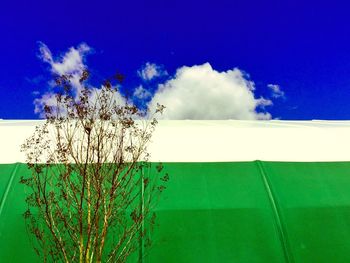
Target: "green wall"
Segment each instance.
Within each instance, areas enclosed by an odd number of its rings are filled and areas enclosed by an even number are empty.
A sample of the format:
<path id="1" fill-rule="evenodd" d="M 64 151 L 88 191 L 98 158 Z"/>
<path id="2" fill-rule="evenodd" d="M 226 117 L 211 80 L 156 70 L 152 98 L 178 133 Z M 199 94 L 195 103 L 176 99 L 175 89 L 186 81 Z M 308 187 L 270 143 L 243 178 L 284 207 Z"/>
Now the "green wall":
<path id="1" fill-rule="evenodd" d="M 170 180 L 157 208 L 157 225 L 153 238 L 154 246 L 145 255 L 143 262 L 268 262 L 325 262 L 329 263 L 350 262 L 350 162 L 313 163 L 262 162 L 249 162 L 219 163 L 164 163 L 164 172 L 169 172 Z M 39 262 L 35 255 L 25 228 L 22 213 L 27 209 L 24 200 L 26 188 L 19 183 L 20 176 L 29 172 L 24 164 L 0 165 L 0 262 L 10 263 L 15 262 Z"/>

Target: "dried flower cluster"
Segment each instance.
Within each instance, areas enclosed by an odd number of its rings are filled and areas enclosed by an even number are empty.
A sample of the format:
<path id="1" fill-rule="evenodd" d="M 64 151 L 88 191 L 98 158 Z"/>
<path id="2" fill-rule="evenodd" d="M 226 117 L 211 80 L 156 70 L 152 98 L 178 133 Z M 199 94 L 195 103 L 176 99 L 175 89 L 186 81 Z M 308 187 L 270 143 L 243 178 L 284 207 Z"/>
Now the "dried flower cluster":
<path id="1" fill-rule="evenodd" d="M 45 106 L 46 122 L 36 128 L 35 132 L 22 146 L 22 150 L 26 153 L 28 166 L 31 171 L 31 176 L 21 178 L 21 182 L 31 188 L 27 197 L 28 209 L 24 214 L 29 230 L 32 235 L 35 250 L 44 262 L 125 262 L 131 253 L 150 244 L 149 234 L 154 225 L 155 215 L 152 210 L 161 193 L 165 188 L 164 184 L 169 180 L 169 176 L 162 174 L 162 165 L 158 165 L 152 174 L 146 148 L 157 123 L 156 118 L 144 118 L 145 114 L 136 107 L 127 103 L 125 99 L 122 105 L 116 97 L 120 96 L 110 81 L 106 81 L 99 90 L 93 90 L 83 84 L 90 75 L 85 70 L 80 79 L 82 87 L 77 94 L 72 94 L 70 76 L 60 76 L 56 82 L 63 92 L 56 95 L 57 106 Z M 160 105 L 154 114 L 162 113 L 164 107 Z M 119 73 L 116 80 L 123 80 Z"/>

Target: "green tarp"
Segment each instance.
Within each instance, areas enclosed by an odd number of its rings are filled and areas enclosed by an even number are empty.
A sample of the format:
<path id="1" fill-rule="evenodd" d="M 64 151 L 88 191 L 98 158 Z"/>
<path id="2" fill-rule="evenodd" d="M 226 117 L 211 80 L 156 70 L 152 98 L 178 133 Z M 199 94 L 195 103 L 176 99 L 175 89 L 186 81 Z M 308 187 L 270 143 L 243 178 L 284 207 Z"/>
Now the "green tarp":
<path id="1" fill-rule="evenodd" d="M 350 262 L 350 162 L 315 163 L 269 162 L 254 161 L 250 162 L 218 163 L 163 163 L 165 171 L 170 174 L 170 180 L 157 208 L 157 225 L 152 239 L 154 246 L 146 252 L 141 261 L 146 262 L 263 262 L 271 263 L 276 262 Z M 20 176 L 29 172 L 24 164 L 0 165 L 0 263 L 40 262 L 36 257 L 27 234 L 22 213 L 27 209 L 24 201 L 25 187 L 19 183 Z"/>

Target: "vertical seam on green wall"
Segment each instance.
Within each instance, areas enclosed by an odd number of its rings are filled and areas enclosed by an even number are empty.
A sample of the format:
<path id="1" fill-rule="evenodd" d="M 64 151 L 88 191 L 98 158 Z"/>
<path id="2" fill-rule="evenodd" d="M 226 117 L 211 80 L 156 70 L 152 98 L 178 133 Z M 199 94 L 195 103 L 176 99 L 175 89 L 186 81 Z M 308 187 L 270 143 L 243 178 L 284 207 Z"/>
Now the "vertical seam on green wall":
<path id="1" fill-rule="evenodd" d="M 257 165 L 264 183 L 265 188 L 272 208 L 275 220 L 276 225 L 281 243 L 282 243 L 283 252 L 287 263 L 291 263 L 294 262 L 292 255 L 289 248 L 288 241 L 286 235 L 285 227 L 283 226 L 283 222 L 282 222 L 278 204 L 276 199 L 271 188 L 271 185 L 268 177 L 264 169 L 263 164 L 261 161 L 257 160 L 255 161 Z"/>
<path id="2" fill-rule="evenodd" d="M 144 205 L 145 207 L 144 198 L 144 169 L 146 168 L 142 167 L 140 171 L 141 183 L 141 212 L 144 217 Z M 144 230 L 145 232 L 144 218 L 143 221 L 141 223 L 141 231 L 140 236 L 141 234 L 140 243 L 139 260 L 140 263 L 142 263 L 144 260 L 143 261 L 144 253 L 143 249 L 144 245 L 144 237 L 142 237 Z"/>
<path id="3" fill-rule="evenodd" d="M 1 219 L 2 212 L 4 208 L 8 194 L 12 185 L 18 167 L 18 163 L 16 163 L 9 180 L 7 185 L 3 196 L 0 205 L 0 217 Z"/>

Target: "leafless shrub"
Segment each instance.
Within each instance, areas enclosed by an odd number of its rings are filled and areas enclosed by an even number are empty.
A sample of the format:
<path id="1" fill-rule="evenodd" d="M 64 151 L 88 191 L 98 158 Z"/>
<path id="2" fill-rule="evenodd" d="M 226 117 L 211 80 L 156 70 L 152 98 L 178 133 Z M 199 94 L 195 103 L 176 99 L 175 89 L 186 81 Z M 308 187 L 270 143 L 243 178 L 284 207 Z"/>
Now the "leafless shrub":
<path id="1" fill-rule="evenodd" d="M 21 177 L 21 182 L 31 188 L 27 197 L 28 209 L 24 214 L 37 253 L 44 262 L 124 262 L 134 251 L 151 244 L 149 234 L 155 222 L 155 216 L 152 209 L 165 187 L 164 183 L 169 180 L 168 174 L 162 175 L 162 165 L 157 166 L 158 175 L 150 175 L 147 148 L 146 148 L 157 123 L 155 118 L 144 119 L 144 113 L 126 101 L 120 103 L 117 92 L 110 81 L 106 81 L 100 90 L 92 90 L 84 85 L 90 74 L 85 70 L 80 79 L 82 87 L 78 94 L 72 94 L 72 86 L 69 76 L 62 76 L 56 79 L 57 85 L 62 88 L 62 92 L 56 95 L 57 106 L 45 106 L 46 122 L 42 125 L 37 127 L 33 135 L 22 145 L 22 149 L 26 154 L 28 167 L 32 170 L 30 177 Z M 155 114 L 161 113 L 164 108 L 160 104 Z M 116 80 L 123 80 L 119 73 Z"/>

